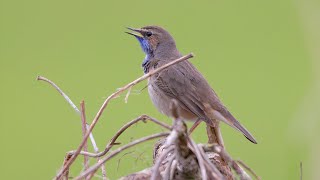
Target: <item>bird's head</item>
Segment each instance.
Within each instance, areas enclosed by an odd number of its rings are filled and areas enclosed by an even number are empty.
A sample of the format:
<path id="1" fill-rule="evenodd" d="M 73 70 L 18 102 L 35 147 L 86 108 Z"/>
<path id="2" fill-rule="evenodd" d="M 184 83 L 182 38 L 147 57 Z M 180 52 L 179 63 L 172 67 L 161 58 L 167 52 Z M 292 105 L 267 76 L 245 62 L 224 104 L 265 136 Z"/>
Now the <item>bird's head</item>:
<path id="1" fill-rule="evenodd" d="M 126 28 L 132 31 L 130 32 L 125 32 L 136 37 L 140 44 L 142 49 L 146 54 L 151 56 L 160 55 L 163 53 L 170 53 L 170 51 L 176 51 L 176 47 L 175 42 L 172 36 L 164 29 L 158 26 L 146 26 L 139 29 L 131 28 Z"/>

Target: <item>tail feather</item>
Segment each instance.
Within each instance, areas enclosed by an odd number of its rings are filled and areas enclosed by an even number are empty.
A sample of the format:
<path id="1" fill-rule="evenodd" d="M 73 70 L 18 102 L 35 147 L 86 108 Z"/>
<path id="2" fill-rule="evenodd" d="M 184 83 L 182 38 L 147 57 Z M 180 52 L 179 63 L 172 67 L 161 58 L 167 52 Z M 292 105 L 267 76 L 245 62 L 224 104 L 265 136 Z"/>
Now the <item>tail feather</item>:
<path id="1" fill-rule="evenodd" d="M 241 125 L 232 115 L 228 110 L 222 112 L 224 113 L 217 112 L 219 111 L 214 110 L 213 113 L 214 118 L 217 119 L 218 119 L 226 123 L 232 127 L 239 131 L 250 141 L 255 144 L 257 144 L 257 141 L 255 139 L 248 130 Z"/>
<path id="2" fill-rule="evenodd" d="M 255 139 L 248 130 L 241 125 L 236 119 L 232 120 L 231 121 L 231 122 L 234 128 L 238 130 L 243 133 L 244 136 L 250 141 L 255 144 L 257 144 L 257 141 Z"/>

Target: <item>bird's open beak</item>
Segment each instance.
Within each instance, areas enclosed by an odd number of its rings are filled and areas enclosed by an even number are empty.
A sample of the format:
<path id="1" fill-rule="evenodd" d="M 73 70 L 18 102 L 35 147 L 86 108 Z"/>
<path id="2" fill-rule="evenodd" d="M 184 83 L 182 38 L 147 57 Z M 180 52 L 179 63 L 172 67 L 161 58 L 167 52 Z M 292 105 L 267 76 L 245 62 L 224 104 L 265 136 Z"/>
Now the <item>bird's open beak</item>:
<path id="1" fill-rule="evenodd" d="M 137 29 L 129 27 L 126 28 L 130 30 L 133 32 L 124 32 L 126 33 L 134 36 L 138 38 L 143 38 L 143 37 L 142 33 L 145 32 L 141 29 Z"/>

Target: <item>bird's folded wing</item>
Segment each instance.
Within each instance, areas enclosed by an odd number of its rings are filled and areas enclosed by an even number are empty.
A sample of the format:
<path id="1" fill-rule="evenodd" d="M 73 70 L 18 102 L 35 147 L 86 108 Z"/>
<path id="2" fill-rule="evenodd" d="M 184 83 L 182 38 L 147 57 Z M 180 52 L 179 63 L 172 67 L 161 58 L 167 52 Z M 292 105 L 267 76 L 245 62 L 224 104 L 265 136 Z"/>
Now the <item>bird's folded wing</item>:
<path id="1" fill-rule="evenodd" d="M 195 77 L 191 77 L 189 71 L 193 69 L 188 68 L 187 64 L 183 64 L 182 63 L 171 67 L 164 71 L 159 74 L 158 76 L 154 77 L 154 82 L 160 90 L 168 96 L 179 101 L 182 108 L 191 112 L 203 120 L 210 124 L 212 123 L 204 111 L 204 107 L 202 98 L 200 97 L 198 84 L 199 80 Z"/>

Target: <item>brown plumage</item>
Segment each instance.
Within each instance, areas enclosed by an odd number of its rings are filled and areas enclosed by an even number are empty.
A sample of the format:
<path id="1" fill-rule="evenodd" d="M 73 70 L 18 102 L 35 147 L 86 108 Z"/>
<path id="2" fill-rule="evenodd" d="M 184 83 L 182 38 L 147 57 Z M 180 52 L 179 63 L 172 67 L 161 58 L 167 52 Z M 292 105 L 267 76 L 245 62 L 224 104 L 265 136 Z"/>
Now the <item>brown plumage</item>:
<path id="1" fill-rule="evenodd" d="M 253 136 L 237 121 L 222 103 L 212 88 L 198 70 L 187 60 L 174 65 L 151 77 L 148 83 L 148 89 L 151 100 L 160 112 L 172 118 L 170 107 L 171 100 L 174 99 L 178 102 L 178 107 L 181 118 L 194 121 L 199 119 L 204 121 L 211 126 L 217 128 L 220 133 L 218 122 L 222 121 L 243 133 L 245 137 L 253 143 L 257 143 Z M 167 31 L 160 27 L 156 26 L 147 26 L 139 29 L 128 28 L 136 33 L 128 32 L 128 33 L 135 36 L 139 41 L 142 48 L 146 54 L 146 57 L 143 63 L 144 72 L 146 73 L 150 71 L 182 56 L 177 49 L 173 38 Z M 221 145 L 223 145 L 222 138 L 221 140 Z"/>

